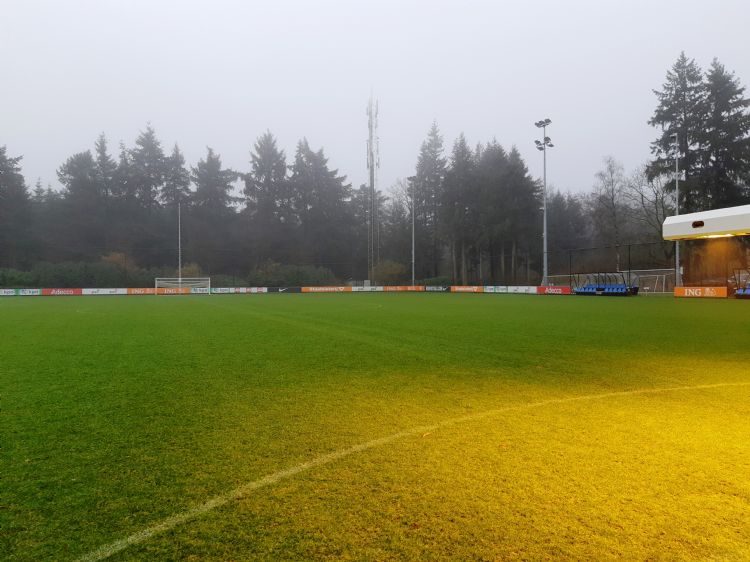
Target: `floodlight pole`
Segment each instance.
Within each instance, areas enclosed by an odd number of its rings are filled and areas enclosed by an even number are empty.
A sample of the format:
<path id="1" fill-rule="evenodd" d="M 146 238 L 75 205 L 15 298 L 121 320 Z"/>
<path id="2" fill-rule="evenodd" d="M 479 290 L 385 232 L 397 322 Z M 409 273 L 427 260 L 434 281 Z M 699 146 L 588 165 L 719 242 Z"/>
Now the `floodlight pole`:
<path id="1" fill-rule="evenodd" d="M 412 287 L 415 286 L 415 197 L 414 195 L 415 187 L 413 182 L 411 182 L 411 213 L 412 217 L 411 249 L 412 253 L 411 260 L 411 283 Z"/>
<path id="2" fill-rule="evenodd" d="M 674 141 L 675 161 L 675 183 L 676 205 L 676 215 L 680 215 L 679 202 L 679 143 L 677 133 L 673 134 L 675 142 Z M 675 241 L 675 282 L 676 286 L 682 286 L 682 279 L 680 265 L 680 245 L 679 241 Z"/>
<path id="3" fill-rule="evenodd" d="M 555 146 L 551 143 L 551 139 L 546 134 L 546 126 L 551 125 L 551 120 L 548 118 L 535 122 L 535 126 L 543 129 L 543 141 L 535 141 L 537 149 L 543 152 L 543 275 L 541 284 L 545 286 L 549 284 L 548 273 L 548 241 L 547 218 L 547 189 L 546 166 L 546 148 Z"/>
<path id="4" fill-rule="evenodd" d="M 178 272 L 179 286 L 181 289 L 182 277 L 181 271 L 182 267 L 182 261 L 181 238 L 181 202 L 178 202 Z"/>

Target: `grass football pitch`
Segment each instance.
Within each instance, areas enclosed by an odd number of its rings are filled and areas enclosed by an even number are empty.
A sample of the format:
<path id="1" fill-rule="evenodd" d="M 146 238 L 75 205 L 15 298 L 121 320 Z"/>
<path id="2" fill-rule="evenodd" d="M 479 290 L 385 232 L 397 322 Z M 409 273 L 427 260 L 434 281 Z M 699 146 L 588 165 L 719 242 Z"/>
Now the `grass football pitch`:
<path id="1" fill-rule="evenodd" d="M 539 559 L 750 560 L 750 302 L 637 298 L 538 297 L 519 295 L 385 294 L 191 296 L 187 297 L 7 298 L 0 302 L 0 558 L 7 560 L 458 560 Z"/>

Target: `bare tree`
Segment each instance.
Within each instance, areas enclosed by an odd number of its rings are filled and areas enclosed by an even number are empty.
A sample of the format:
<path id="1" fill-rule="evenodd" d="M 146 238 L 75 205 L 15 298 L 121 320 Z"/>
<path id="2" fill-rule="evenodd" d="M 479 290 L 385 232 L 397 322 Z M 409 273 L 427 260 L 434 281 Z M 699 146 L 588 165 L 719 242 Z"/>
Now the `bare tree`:
<path id="1" fill-rule="evenodd" d="M 594 223 L 594 227 L 600 238 L 615 247 L 616 255 L 616 269 L 620 271 L 620 245 L 624 236 L 630 211 L 625 197 L 626 185 L 623 165 L 611 156 L 606 156 L 603 162 L 605 167 L 595 174 L 596 181 L 589 202 L 591 214 Z"/>
<path id="2" fill-rule="evenodd" d="M 649 179 L 646 166 L 644 165 L 635 170 L 627 180 L 625 192 L 625 198 L 634 210 L 634 215 L 636 219 L 651 236 L 652 233 L 655 239 L 661 239 L 663 222 L 665 218 L 673 213 L 674 207 L 674 196 L 667 188 L 664 176 L 659 176 Z"/>

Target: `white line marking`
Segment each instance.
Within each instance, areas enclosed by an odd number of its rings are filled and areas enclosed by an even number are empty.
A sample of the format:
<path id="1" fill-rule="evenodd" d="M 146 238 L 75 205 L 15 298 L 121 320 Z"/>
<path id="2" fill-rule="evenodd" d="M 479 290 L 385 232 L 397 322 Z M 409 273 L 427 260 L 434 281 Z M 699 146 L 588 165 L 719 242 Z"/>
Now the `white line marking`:
<path id="1" fill-rule="evenodd" d="M 444 427 L 488 417 L 509 411 L 529 409 L 549 405 L 588 400 L 645 394 L 739 386 L 750 386 L 750 381 L 689 386 L 619 391 L 552 399 L 536 402 L 509 406 L 450 419 L 431 425 L 419 426 L 330 453 L 316 457 L 308 461 L 271 474 L 238 487 L 224 494 L 214 497 L 191 509 L 169 517 L 158 523 L 112 543 L 103 546 L 78 559 L 78 562 L 99 562 L 133 545 L 141 543 L 155 535 L 170 530 L 203 514 L 246 496 L 250 492 L 274 484 L 280 481 L 316 467 L 328 464 L 345 457 L 390 443 L 405 437 L 432 432 Z"/>

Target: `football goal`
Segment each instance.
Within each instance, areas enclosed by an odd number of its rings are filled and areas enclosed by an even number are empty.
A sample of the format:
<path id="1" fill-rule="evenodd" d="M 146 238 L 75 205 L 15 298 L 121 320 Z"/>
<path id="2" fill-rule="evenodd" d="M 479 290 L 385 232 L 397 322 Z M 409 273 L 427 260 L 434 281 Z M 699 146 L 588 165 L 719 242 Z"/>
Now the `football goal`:
<path id="1" fill-rule="evenodd" d="M 186 294 L 210 294 L 211 290 L 211 281 L 210 277 L 201 277 L 199 278 L 155 278 L 155 293 L 163 295 Z"/>

